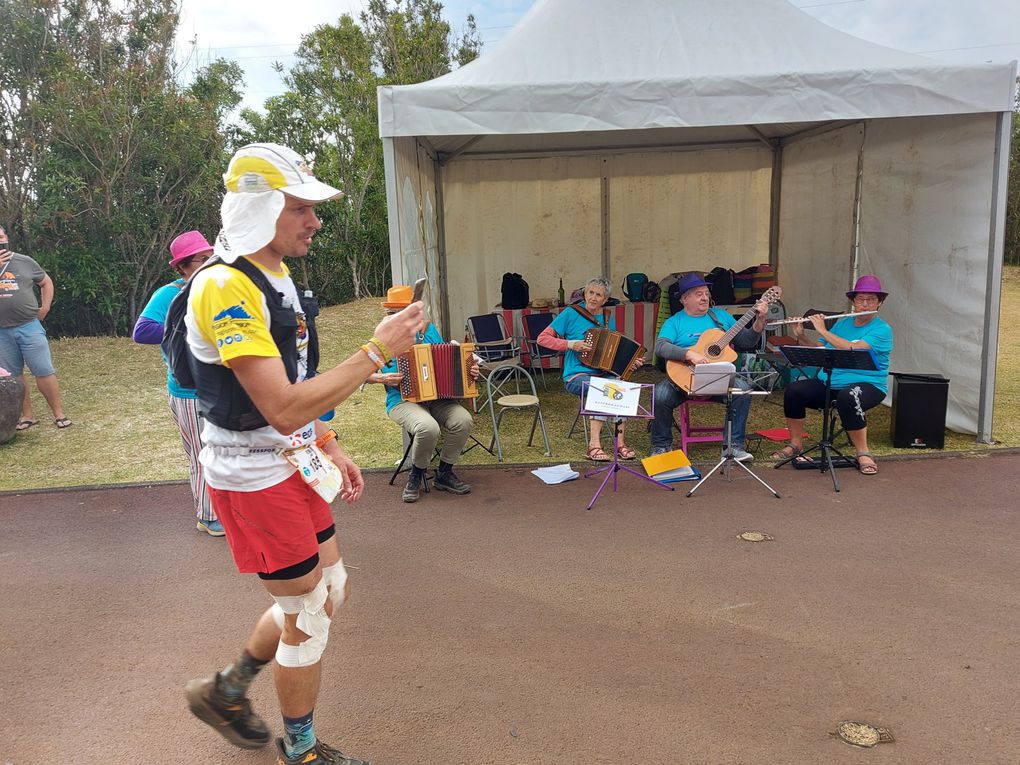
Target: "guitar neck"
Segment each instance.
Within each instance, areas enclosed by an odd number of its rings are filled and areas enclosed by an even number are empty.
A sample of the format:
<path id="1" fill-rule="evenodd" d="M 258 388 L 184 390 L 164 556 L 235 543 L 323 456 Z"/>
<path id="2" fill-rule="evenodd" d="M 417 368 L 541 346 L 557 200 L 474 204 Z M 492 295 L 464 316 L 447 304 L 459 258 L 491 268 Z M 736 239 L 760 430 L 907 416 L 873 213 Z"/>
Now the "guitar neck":
<path id="1" fill-rule="evenodd" d="M 719 340 L 718 344 L 724 348 L 730 344 L 739 332 L 743 330 L 746 326 L 752 322 L 755 316 L 755 311 L 753 308 L 748 311 L 733 325 L 729 328 Z"/>

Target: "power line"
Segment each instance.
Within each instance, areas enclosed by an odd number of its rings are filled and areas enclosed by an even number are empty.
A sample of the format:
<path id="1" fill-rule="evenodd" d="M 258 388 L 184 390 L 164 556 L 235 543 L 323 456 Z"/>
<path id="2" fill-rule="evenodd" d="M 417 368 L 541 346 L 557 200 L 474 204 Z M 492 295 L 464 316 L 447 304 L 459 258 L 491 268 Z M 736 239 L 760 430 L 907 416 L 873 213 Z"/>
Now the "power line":
<path id="1" fill-rule="evenodd" d="M 928 53 L 949 52 L 969 50 L 974 50 L 990 48 L 1009 47 L 1020 46 L 1020 42 L 1010 42 L 1012 43 L 988 45 L 962 47 L 945 49 L 914 51 L 916 53 Z"/>
<path id="2" fill-rule="evenodd" d="M 829 2 L 807 5 L 795 6 L 801 9 L 831 6 L 864 2 L 867 0 L 838 0 L 834 2 Z"/>

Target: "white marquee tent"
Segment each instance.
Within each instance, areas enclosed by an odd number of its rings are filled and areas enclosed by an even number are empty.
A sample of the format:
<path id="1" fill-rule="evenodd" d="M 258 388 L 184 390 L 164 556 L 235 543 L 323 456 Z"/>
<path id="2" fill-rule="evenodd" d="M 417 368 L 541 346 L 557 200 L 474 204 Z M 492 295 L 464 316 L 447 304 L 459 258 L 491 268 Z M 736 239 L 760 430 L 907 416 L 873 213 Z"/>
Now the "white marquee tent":
<path id="1" fill-rule="evenodd" d="M 990 440 L 998 325 L 1009 140 L 1017 64 L 957 65 L 884 48 L 833 30 L 782 0 L 539 0 L 499 44 L 470 64 L 432 82 L 378 89 L 380 133 L 384 141 L 393 281 L 408 283 L 425 274 L 434 286 L 433 307 L 446 333 L 457 337 L 468 315 L 490 310 L 499 302 L 501 274 L 513 270 L 526 276 L 534 297 L 554 297 L 560 277 L 568 290 L 601 273 L 618 285 L 628 272 L 645 272 L 655 280 L 673 271 L 774 264 L 788 311 L 800 313 L 810 307 L 844 310 L 843 294 L 858 274 L 876 273 L 891 294 L 882 311 L 897 332 L 892 371 L 943 374 L 951 379 L 947 424 Z"/>

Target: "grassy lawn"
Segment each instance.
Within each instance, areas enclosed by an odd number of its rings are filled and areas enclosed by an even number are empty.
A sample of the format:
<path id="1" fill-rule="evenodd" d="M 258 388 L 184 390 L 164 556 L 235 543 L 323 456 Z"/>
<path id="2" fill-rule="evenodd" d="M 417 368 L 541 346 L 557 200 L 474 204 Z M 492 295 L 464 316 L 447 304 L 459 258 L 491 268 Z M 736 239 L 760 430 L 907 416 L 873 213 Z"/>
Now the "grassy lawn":
<path id="1" fill-rule="evenodd" d="M 52 425 L 48 407 L 30 382 L 34 406 L 41 423 L 0 446 L 0 458 L 4 465 L 0 489 L 25 489 L 186 479 L 187 467 L 177 432 L 167 407 L 164 370 L 157 347 L 136 345 L 129 338 L 68 338 L 51 343 L 67 412 L 76 425 L 61 431 Z M 507 413 L 500 427 L 506 463 L 577 462 L 585 450 L 580 427 L 572 439 L 565 438 L 577 409 L 577 399 L 564 392 L 558 376 L 548 376 L 548 392 L 539 385 L 542 407 L 554 457 L 544 458 L 539 433 L 533 448 L 526 445 L 531 418 L 523 413 Z M 1005 268 L 993 433 L 1000 446 L 1020 446 L 1020 267 Z M 385 417 L 383 387 L 372 385 L 342 404 L 333 423 L 344 445 L 362 467 L 377 468 L 392 466 L 401 455 L 400 429 Z M 381 316 L 378 299 L 367 299 L 324 310 L 320 323 L 323 368 L 328 368 L 350 355 L 368 337 Z M 753 404 L 748 431 L 783 425 L 781 391 Z M 891 447 L 888 408 L 878 407 L 869 414 L 869 439 L 876 454 L 904 453 Z M 946 431 L 947 451 L 965 451 L 991 448 L 975 443 L 973 436 Z M 641 456 L 649 451 L 648 433 L 633 422 L 627 441 Z M 714 424 L 721 419 L 719 407 L 693 407 L 694 422 Z M 714 461 L 719 453 L 717 444 L 695 445 L 690 456 L 696 461 Z M 475 418 L 477 438 L 488 445 L 492 422 L 483 410 Z M 465 464 L 496 464 L 496 459 L 477 447 L 465 456 Z M 820 420 L 809 413 L 809 433 L 820 434 Z M 652 371 L 638 376 L 641 381 L 653 382 L 659 375 Z"/>

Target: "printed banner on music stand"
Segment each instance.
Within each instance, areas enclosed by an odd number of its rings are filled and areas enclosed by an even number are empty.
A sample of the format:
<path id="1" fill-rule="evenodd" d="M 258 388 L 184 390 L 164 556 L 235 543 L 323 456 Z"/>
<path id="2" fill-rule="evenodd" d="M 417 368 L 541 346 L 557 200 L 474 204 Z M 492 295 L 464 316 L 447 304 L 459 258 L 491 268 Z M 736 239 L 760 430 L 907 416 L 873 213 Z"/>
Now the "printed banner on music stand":
<path id="1" fill-rule="evenodd" d="M 638 416 L 639 399 L 642 386 L 640 383 L 633 383 L 614 378 L 610 379 L 593 377 L 589 382 L 584 408 L 591 411 L 609 415 L 632 417 Z"/>

